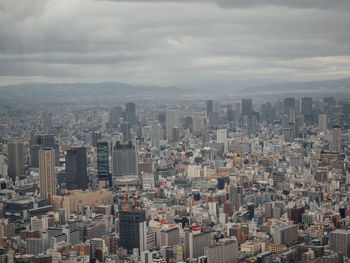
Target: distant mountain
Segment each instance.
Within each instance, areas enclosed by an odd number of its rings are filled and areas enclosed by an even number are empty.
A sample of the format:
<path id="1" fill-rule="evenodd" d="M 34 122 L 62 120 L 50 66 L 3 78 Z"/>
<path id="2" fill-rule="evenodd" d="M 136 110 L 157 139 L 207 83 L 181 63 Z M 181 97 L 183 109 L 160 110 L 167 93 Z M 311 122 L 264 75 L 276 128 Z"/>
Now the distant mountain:
<path id="1" fill-rule="evenodd" d="M 296 97 L 305 96 L 314 96 L 312 97 L 331 95 L 338 97 L 346 96 L 350 98 L 350 78 L 343 79 L 301 82 L 291 82 L 266 84 L 267 81 L 260 81 L 256 80 L 248 81 L 236 81 L 228 82 L 216 81 L 205 82 L 198 84 L 187 85 L 183 84 L 173 87 L 150 86 L 144 85 L 133 85 L 116 82 L 88 83 L 26 83 L 15 85 L 0 86 L 0 103 L 42 104 L 59 103 L 105 103 L 124 102 L 127 100 L 150 100 L 166 98 L 171 99 L 185 97 L 187 98 L 202 99 L 210 97 L 231 95 L 244 97 L 271 96 L 292 96 Z"/>
<path id="2" fill-rule="evenodd" d="M 144 99 L 158 97 L 163 97 L 172 96 L 179 93 L 180 89 L 172 87 L 148 86 L 139 85 L 139 86 L 115 82 L 104 82 L 100 83 L 57 83 L 53 84 L 49 83 L 26 83 L 14 85 L 0 86 L 0 96 L 1 100 L 6 101 L 19 102 L 27 104 L 38 103 L 51 103 L 84 102 L 88 103 L 93 102 L 107 102 L 124 101 L 129 98 L 140 98 Z"/>
<path id="3" fill-rule="evenodd" d="M 327 80 L 316 81 L 300 82 L 289 82 L 257 86 L 248 88 L 244 88 L 237 91 L 239 93 L 251 93 L 268 95 L 269 94 L 283 94 L 287 93 L 294 94 L 292 93 L 299 94 L 306 94 L 328 93 L 334 95 L 338 93 L 349 93 L 350 96 L 350 78 L 343 78 L 345 79 Z"/>

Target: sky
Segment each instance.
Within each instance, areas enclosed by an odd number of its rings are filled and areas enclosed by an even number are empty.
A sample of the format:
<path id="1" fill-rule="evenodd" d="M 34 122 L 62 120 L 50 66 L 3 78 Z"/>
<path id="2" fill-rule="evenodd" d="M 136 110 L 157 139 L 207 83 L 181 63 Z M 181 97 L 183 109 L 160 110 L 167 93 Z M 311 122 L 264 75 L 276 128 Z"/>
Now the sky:
<path id="1" fill-rule="evenodd" d="M 128 1 L 94 0 L 0 0 L 0 85 L 28 82 L 90 82 L 113 81 L 135 84 L 156 85 L 182 85 L 207 82 L 243 80 L 280 81 L 304 81 L 350 77 L 350 0 L 344 0 L 168 0 Z"/>

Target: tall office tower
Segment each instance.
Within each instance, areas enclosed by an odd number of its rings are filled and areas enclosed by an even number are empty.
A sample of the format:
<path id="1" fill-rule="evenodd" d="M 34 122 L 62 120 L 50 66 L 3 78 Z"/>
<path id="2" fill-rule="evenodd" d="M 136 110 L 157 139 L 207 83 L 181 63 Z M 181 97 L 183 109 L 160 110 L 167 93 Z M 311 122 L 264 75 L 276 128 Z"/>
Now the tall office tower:
<path id="1" fill-rule="evenodd" d="M 332 250 L 342 255 L 343 256 L 350 257 L 350 230 L 342 230 L 338 229 L 334 231 L 329 233 L 329 246 L 330 250 Z"/>
<path id="2" fill-rule="evenodd" d="M 252 99 L 242 99 L 242 104 L 241 102 L 242 111 L 241 109 L 242 115 L 242 117 L 246 116 L 250 116 L 253 112 Z"/>
<path id="3" fill-rule="evenodd" d="M 334 97 L 324 97 L 323 102 L 328 104 L 329 105 L 336 105 L 336 101 Z"/>
<path id="4" fill-rule="evenodd" d="M 289 118 L 290 119 L 294 113 L 295 116 L 295 99 L 293 98 L 285 98 L 284 101 L 284 114 L 288 116 Z"/>
<path id="5" fill-rule="evenodd" d="M 267 108 L 267 104 L 261 104 L 260 116 L 262 120 L 267 120 L 268 118 Z"/>
<path id="6" fill-rule="evenodd" d="M 214 104 L 213 100 L 209 100 L 205 103 L 207 104 L 206 106 L 206 110 L 207 116 L 214 112 L 213 109 L 213 104 Z"/>
<path id="7" fill-rule="evenodd" d="M 168 140 L 171 140 L 173 137 L 173 129 L 177 127 L 178 127 L 178 120 L 177 111 L 173 110 L 167 110 L 166 113 L 166 135 Z"/>
<path id="8" fill-rule="evenodd" d="M 94 238 L 90 240 L 90 262 L 96 262 L 97 259 L 99 262 L 103 262 L 104 260 L 104 253 L 106 250 L 106 245 L 104 240 L 100 238 Z"/>
<path id="9" fill-rule="evenodd" d="M 249 136 L 251 135 L 255 135 L 257 131 L 257 119 L 255 114 L 253 115 L 247 116 L 247 131 Z"/>
<path id="10" fill-rule="evenodd" d="M 32 145 L 31 152 L 31 159 L 32 167 L 38 168 L 39 166 L 39 162 L 38 153 L 40 148 L 43 147 L 53 148 L 55 151 L 55 164 L 57 165 L 59 161 L 59 148 L 55 141 L 54 135 L 50 134 L 40 134 L 35 136 L 35 138 L 34 145 Z"/>
<path id="11" fill-rule="evenodd" d="M 311 123 L 312 121 L 313 114 L 312 107 L 312 98 L 310 97 L 305 97 L 303 98 L 302 99 L 302 111 L 301 111 L 304 116 L 304 118 L 307 123 Z"/>
<path id="12" fill-rule="evenodd" d="M 52 128 L 52 113 L 50 112 L 44 112 L 43 115 L 43 124 L 45 132 L 49 133 Z"/>
<path id="13" fill-rule="evenodd" d="M 86 151 L 85 147 L 76 147 L 78 148 L 73 148 L 67 151 L 65 158 L 66 166 L 65 170 L 66 176 L 66 185 L 67 189 L 71 190 L 76 189 L 82 189 L 84 190 L 88 188 L 89 180 L 88 182 L 87 171 Z"/>
<path id="14" fill-rule="evenodd" d="M 326 131 L 327 129 L 327 114 L 319 114 L 318 117 L 318 130 L 321 131 Z"/>
<path id="15" fill-rule="evenodd" d="M 117 106 L 113 108 L 110 113 L 110 121 L 109 119 L 111 127 L 117 127 L 120 117 L 121 119 L 123 109 L 121 108 L 123 107 Z"/>
<path id="16" fill-rule="evenodd" d="M 163 137 L 163 130 L 160 124 L 158 123 L 153 125 L 152 124 L 151 133 L 151 137 L 152 145 L 155 147 L 159 147 L 160 145 L 160 141 Z"/>
<path id="17" fill-rule="evenodd" d="M 138 175 L 138 166 L 137 153 L 135 147 L 130 140 L 128 144 L 120 144 L 120 142 L 116 142 L 116 144 L 113 151 L 113 170 L 113 176 L 137 175 Z"/>
<path id="18" fill-rule="evenodd" d="M 111 185 L 111 176 L 109 172 L 109 160 L 108 147 L 108 143 L 106 142 L 98 142 L 97 145 L 97 163 L 98 179 L 101 181 L 108 181 L 109 185 Z"/>
<path id="19" fill-rule="evenodd" d="M 119 247 L 127 249 L 130 253 L 134 248 L 138 248 L 140 253 L 146 249 L 146 215 L 145 210 L 123 210 L 119 212 Z"/>
<path id="20" fill-rule="evenodd" d="M 131 136 L 131 124 L 129 122 L 125 121 L 120 123 L 120 130 L 123 136 L 123 142 L 128 142 L 132 139 Z"/>
<path id="21" fill-rule="evenodd" d="M 129 122 L 132 126 L 133 125 L 136 123 L 136 110 L 135 103 L 130 102 L 126 104 L 125 120 Z"/>
<path id="22" fill-rule="evenodd" d="M 341 127 L 339 125 L 335 125 L 335 127 L 334 125 L 332 130 L 333 138 L 333 151 L 338 152 L 342 151 L 341 150 Z"/>
<path id="23" fill-rule="evenodd" d="M 234 206 L 235 211 L 238 211 L 241 206 L 242 206 L 243 196 L 243 187 L 241 186 L 232 186 L 230 189 L 229 200 Z"/>
<path id="24" fill-rule="evenodd" d="M 44 198 L 48 199 L 50 203 L 54 194 L 56 194 L 56 184 L 55 161 L 55 151 L 51 148 L 46 148 L 44 147 L 39 150 L 39 164 L 40 186 L 40 193 L 42 198 Z"/>
<path id="25" fill-rule="evenodd" d="M 24 168 L 23 147 L 23 143 L 18 141 L 14 142 L 9 142 L 8 145 L 8 175 L 14 182 L 16 178 L 17 177 L 24 175 Z"/>
<path id="26" fill-rule="evenodd" d="M 103 112 L 101 115 L 101 126 L 102 130 L 106 130 L 108 127 L 109 117 L 107 112 Z"/>

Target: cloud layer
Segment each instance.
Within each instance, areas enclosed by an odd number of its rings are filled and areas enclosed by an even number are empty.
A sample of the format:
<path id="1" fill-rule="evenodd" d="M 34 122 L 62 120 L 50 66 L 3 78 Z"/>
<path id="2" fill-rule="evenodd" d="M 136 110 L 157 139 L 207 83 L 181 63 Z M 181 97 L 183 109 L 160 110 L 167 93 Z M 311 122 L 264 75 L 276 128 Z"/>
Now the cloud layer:
<path id="1" fill-rule="evenodd" d="M 0 84 L 35 80 L 55 82 L 60 81 L 115 81 L 142 84 L 172 85 L 178 83 L 193 83 L 206 81 L 242 79 L 304 80 L 350 77 L 350 30 L 349 1 L 305 0 L 283 1 L 275 0 L 263 1 L 244 0 L 141 1 L 64 0 L 60 1 L 28 0 L 20 1 L 14 5 L 12 0 L 2 0 L 0 6 Z"/>

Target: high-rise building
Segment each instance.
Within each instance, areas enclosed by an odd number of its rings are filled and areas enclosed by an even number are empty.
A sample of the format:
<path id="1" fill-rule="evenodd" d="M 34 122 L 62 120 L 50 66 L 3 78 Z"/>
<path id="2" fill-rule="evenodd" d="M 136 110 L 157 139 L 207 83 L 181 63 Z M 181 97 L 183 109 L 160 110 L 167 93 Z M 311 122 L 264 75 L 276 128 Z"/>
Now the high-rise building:
<path id="1" fill-rule="evenodd" d="M 42 198 L 44 198 L 48 199 L 50 203 L 52 198 L 55 193 L 56 195 L 56 184 L 55 161 L 55 153 L 53 149 L 51 148 L 43 148 L 39 150 L 39 164 L 40 186 L 40 193 Z"/>
<path id="2" fill-rule="evenodd" d="M 295 118 L 295 99 L 293 98 L 285 98 L 284 101 L 284 114 L 288 116 L 290 121 L 291 121 L 291 118 L 293 118 L 293 114 Z"/>
<path id="3" fill-rule="evenodd" d="M 120 130 L 123 136 L 122 135 L 123 141 L 123 142 L 127 142 L 131 140 L 131 123 L 128 122 L 128 121 L 124 121 L 120 123 Z"/>
<path id="4" fill-rule="evenodd" d="M 250 116 L 253 112 L 252 99 L 242 99 L 242 103 L 241 105 L 242 109 L 241 113 L 242 111 L 242 117 L 245 116 Z"/>
<path id="5" fill-rule="evenodd" d="M 234 206 L 235 211 L 238 211 L 241 206 L 242 206 L 243 196 L 243 187 L 241 186 L 232 186 L 230 189 L 229 200 Z"/>
<path id="6" fill-rule="evenodd" d="M 153 125 L 151 129 L 151 137 L 152 145 L 155 147 L 159 147 L 160 145 L 160 141 L 163 137 L 163 130 L 160 124 L 159 123 L 154 125 Z"/>
<path id="7" fill-rule="evenodd" d="M 334 97 L 324 97 L 323 102 L 328 104 L 329 105 L 336 105 L 336 101 Z"/>
<path id="8" fill-rule="evenodd" d="M 130 253 L 134 248 L 138 248 L 140 253 L 146 249 L 146 215 L 145 210 L 123 210 L 119 212 L 119 247 L 127 249 Z"/>
<path id="9" fill-rule="evenodd" d="M 206 108 L 207 116 L 211 113 L 213 113 L 213 100 L 208 100 L 206 103 Z"/>
<path id="10" fill-rule="evenodd" d="M 121 108 L 123 107 L 117 106 L 113 108 L 110 113 L 110 121 L 109 119 L 111 127 L 116 127 L 118 123 L 120 118 L 121 118 L 123 109 Z"/>
<path id="11" fill-rule="evenodd" d="M 341 150 L 341 142 L 342 144 L 341 137 L 341 127 L 339 125 L 335 125 L 332 130 L 333 138 L 333 151 L 338 152 L 342 151 Z"/>
<path id="12" fill-rule="evenodd" d="M 109 160 L 108 147 L 108 143 L 106 142 L 98 142 L 97 145 L 97 164 L 98 178 L 99 180 L 108 181 L 110 185 L 111 183 L 111 176 L 109 172 Z"/>
<path id="13" fill-rule="evenodd" d="M 172 140 L 173 136 L 173 134 L 174 128 L 178 127 L 178 120 L 177 111 L 173 110 L 167 110 L 166 113 L 166 135 L 168 140 Z"/>
<path id="14" fill-rule="evenodd" d="M 223 143 L 224 145 L 224 149 L 227 150 L 228 148 L 227 133 L 227 129 L 218 129 L 217 132 L 217 143 Z"/>
<path id="15" fill-rule="evenodd" d="M 67 151 L 65 158 L 66 164 L 65 173 L 66 171 L 66 187 L 71 190 L 76 189 L 82 189 L 84 190 L 88 188 L 89 180 L 88 182 L 87 172 L 86 149 L 85 147 L 76 147 L 78 148 L 73 148 Z"/>
<path id="16" fill-rule="evenodd" d="M 55 139 L 54 135 L 50 134 L 39 134 L 35 136 L 35 140 L 33 146 L 32 144 L 31 153 L 31 161 L 32 167 L 38 168 L 39 166 L 39 162 L 38 153 L 41 147 L 49 147 L 54 149 L 55 151 L 55 164 L 57 165 L 59 161 L 59 148 L 55 141 Z"/>
<path id="17" fill-rule="evenodd" d="M 134 125 L 136 122 L 136 110 L 135 103 L 131 102 L 127 103 L 126 105 L 125 120 L 127 121 L 132 125 Z"/>
<path id="18" fill-rule="evenodd" d="M 43 115 L 43 124 L 45 132 L 49 133 L 52 128 L 52 113 L 50 112 L 44 112 Z"/>
<path id="19" fill-rule="evenodd" d="M 318 117 L 318 127 L 319 131 L 326 131 L 327 129 L 327 114 L 319 114 Z"/>
<path id="20" fill-rule="evenodd" d="M 24 168 L 23 147 L 23 143 L 18 141 L 14 142 L 9 142 L 8 145 L 8 175 L 13 181 L 18 177 L 24 175 Z"/>
<path id="21" fill-rule="evenodd" d="M 118 141 L 115 146 L 113 152 L 113 173 L 112 171 L 113 176 L 137 175 L 138 175 L 138 164 L 137 155 L 135 147 L 130 140 L 128 144 L 122 144 Z"/>
<path id="22" fill-rule="evenodd" d="M 334 231 L 329 233 L 329 246 L 330 250 L 332 250 L 344 256 L 349 257 L 350 257 L 350 230 L 342 230 L 338 229 Z"/>
<path id="23" fill-rule="evenodd" d="M 310 97 L 305 97 L 303 98 L 302 99 L 302 111 L 301 111 L 304 116 L 304 120 L 308 123 L 311 123 L 312 121 L 313 112 L 312 109 L 312 98 Z"/>

